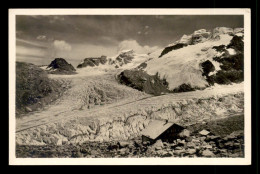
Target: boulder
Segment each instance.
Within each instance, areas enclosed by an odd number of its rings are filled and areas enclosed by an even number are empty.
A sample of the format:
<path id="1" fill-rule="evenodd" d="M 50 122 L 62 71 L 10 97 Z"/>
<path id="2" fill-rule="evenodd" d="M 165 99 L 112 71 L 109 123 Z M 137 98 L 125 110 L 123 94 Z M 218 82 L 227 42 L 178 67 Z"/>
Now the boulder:
<path id="1" fill-rule="evenodd" d="M 184 148 L 182 147 L 179 146 L 175 147 L 175 150 L 182 150 Z"/>
<path id="2" fill-rule="evenodd" d="M 220 139 L 220 136 L 208 135 L 205 140 L 206 141 L 208 142 L 213 141 L 215 142 Z"/>
<path id="3" fill-rule="evenodd" d="M 153 148 L 157 148 L 158 149 L 163 148 L 164 145 L 163 144 L 162 140 L 158 139 L 160 140 L 155 141 L 157 142 L 152 145 Z"/>
<path id="4" fill-rule="evenodd" d="M 122 141 L 118 142 L 119 147 L 122 148 L 128 147 L 130 144 L 129 142 L 125 141 Z"/>
<path id="5" fill-rule="evenodd" d="M 186 144 L 185 140 L 181 140 L 183 141 L 178 141 L 177 144 L 177 146 L 185 146 Z"/>
<path id="6" fill-rule="evenodd" d="M 187 149 L 185 153 L 189 155 L 192 155 L 196 153 L 196 149 L 188 149 L 188 151 Z"/>
<path id="7" fill-rule="evenodd" d="M 199 134 L 205 136 L 209 134 L 210 134 L 210 132 L 204 129 L 203 130 L 199 132 Z"/>
<path id="8" fill-rule="evenodd" d="M 203 151 L 202 154 L 203 157 L 213 157 L 216 155 L 214 153 L 207 149 Z"/>
<path id="9" fill-rule="evenodd" d="M 185 145 L 189 148 L 195 148 L 196 146 L 197 145 L 192 142 L 189 142 Z"/>
<path id="10" fill-rule="evenodd" d="M 190 136 L 188 137 L 186 137 L 185 140 L 187 142 L 191 142 L 193 138 Z"/>
<path id="11" fill-rule="evenodd" d="M 186 129 L 183 130 L 183 131 L 179 133 L 179 137 L 182 138 L 186 138 L 190 136 L 190 131 Z"/>
<path id="12" fill-rule="evenodd" d="M 25 110 L 28 112 L 32 112 L 32 109 L 29 107 L 25 107 Z"/>

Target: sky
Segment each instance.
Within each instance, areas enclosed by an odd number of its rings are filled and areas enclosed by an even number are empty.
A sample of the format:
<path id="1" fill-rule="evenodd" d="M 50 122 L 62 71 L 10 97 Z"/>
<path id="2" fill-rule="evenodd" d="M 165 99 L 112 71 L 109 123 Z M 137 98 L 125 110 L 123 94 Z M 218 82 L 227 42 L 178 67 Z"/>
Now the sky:
<path id="1" fill-rule="evenodd" d="M 17 61 L 21 61 L 33 63 L 39 65 L 47 65 L 55 58 L 60 57 L 64 58 L 75 66 L 79 64 L 84 58 L 91 57 L 98 57 L 102 55 L 108 56 L 116 56 L 121 50 L 132 49 L 138 53 L 149 53 L 166 46 L 181 38 L 185 34 L 190 34 L 199 29 L 204 29 L 211 30 L 217 27 L 231 27 L 229 28 L 243 27 L 243 16 L 235 15 L 206 15 L 202 16 L 194 15 L 39 15 L 35 16 L 21 15 L 16 15 L 16 57 Z"/>

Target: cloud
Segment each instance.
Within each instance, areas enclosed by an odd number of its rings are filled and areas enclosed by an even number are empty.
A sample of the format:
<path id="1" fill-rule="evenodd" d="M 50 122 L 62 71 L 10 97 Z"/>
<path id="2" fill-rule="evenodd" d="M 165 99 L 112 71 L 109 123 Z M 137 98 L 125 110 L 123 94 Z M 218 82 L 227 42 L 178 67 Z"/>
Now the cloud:
<path id="1" fill-rule="evenodd" d="M 36 48 L 31 48 L 26 46 L 18 45 L 17 44 L 16 50 L 16 54 L 23 55 L 39 56 L 43 56 L 45 55 L 45 51 L 44 49 Z"/>
<path id="2" fill-rule="evenodd" d="M 37 43 L 38 42 L 28 41 L 30 40 L 18 39 L 17 37 L 16 42 L 16 44 L 22 46 L 30 47 L 34 47 L 38 48 L 47 49 L 48 47 L 46 45 Z"/>
<path id="3" fill-rule="evenodd" d="M 55 49 L 59 50 L 70 51 L 71 49 L 71 45 L 66 42 L 63 40 L 54 40 L 53 44 Z"/>
<path id="4" fill-rule="evenodd" d="M 149 29 L 149 26 L 145 26 L 145 29 Z"/>
<path id="5" fill-rule="evenodd" d="M 135 51 L 137 53 L 143 54 L 146 53 L 150 53 L 160 48 L 156 46 L 152 47 L 145 45 L 147 46 L 142 46 L 135 40 L 125 40 L 121 42 L 120 42 L 118 46 L 118 52 L 122 51 L 123 50 L 127 50 L 131 49 Z"/>
<path id="6" fill-rule="evenodd" d="M 36 39 L 41 40 L 46 40 L 47 37 L 44 35 L 40 35 L 36 37 Z"/>
<path id="7" fill-rule="evenodd" d="M 138 31 L 139 36 L 142 32 L 140 31 Z"/>

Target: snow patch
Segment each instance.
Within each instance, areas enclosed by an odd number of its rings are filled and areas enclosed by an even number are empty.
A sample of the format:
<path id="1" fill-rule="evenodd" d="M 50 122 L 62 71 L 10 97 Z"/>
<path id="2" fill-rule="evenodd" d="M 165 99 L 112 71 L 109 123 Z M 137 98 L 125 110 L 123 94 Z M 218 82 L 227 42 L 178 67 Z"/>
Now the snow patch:
<path id="1" fill-rule="evenodd" d="M 226 50 L 229 52 L 228 53 L 230 54 L 228 55 L 235 55 L 236 53 L 236 51 L 234 49 L 230 48 Z"/>
<path id="2" fill-rule="evenodd" d="M 213 38 L 215 38 L 220 35 L 227 34 L 233 34 L 234 30 L 232 28 L 222 27 L 218 27 L 214 29 L 213 32 Z"/>

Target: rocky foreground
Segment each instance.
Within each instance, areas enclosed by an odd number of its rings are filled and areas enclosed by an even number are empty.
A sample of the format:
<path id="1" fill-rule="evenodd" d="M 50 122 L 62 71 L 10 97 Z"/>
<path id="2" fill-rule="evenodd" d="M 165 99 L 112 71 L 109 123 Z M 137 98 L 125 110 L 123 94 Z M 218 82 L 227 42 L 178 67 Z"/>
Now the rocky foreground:
<path id="1" fill-rule="evenodd" d="M 113 157 L 120 158 L 133 157 L 131 158 L 150 157 L 233 157 L 244 157 L 244 130 L 243 132 L 244 118 L 243 114 L 238 116 L 233 116 L 215 121 L 210 121 L 205 123 L 192 125 L 183 131 L 176 140 L 170 143 L 159 140 L 155 143 L 151 145 L 142 143 L 140 136 L 131 140 L 123 141 L 94 142 L 89 141 L 81 144 L 51 145 L 36 146 L 24 145 L 16 145 L 16 156 L 19 158 L 71 158 L 109 158 Z"/>

